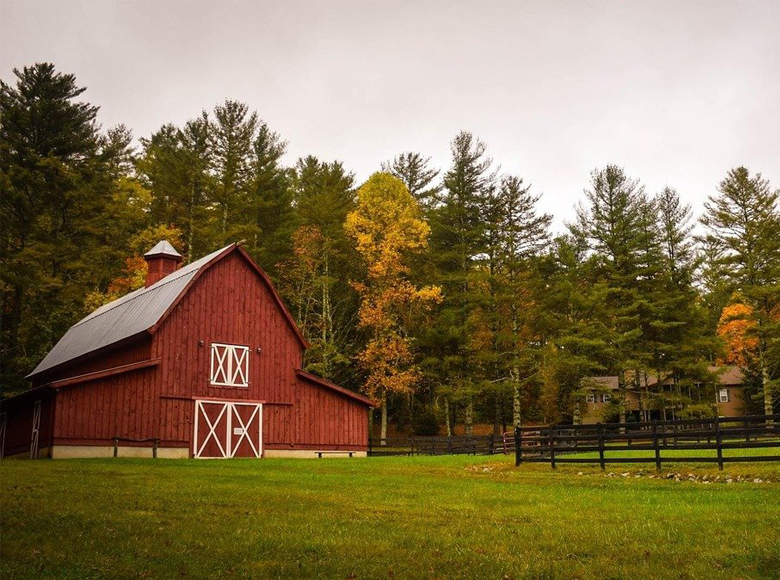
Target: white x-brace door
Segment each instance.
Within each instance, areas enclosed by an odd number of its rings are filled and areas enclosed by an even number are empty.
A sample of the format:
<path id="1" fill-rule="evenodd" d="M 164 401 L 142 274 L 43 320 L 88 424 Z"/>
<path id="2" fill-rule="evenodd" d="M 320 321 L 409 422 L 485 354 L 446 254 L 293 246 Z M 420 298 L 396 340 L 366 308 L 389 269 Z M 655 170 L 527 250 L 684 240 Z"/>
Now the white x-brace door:
<path id="1" fill-rule="evenodd" d="M 210 457 L 226 458 L 235 457 L 238 452 L 258 458 L 262 456 L 262 403 L 257 403 L 230 401 L 196 400 L 193 445 L 193 458 Z"/>

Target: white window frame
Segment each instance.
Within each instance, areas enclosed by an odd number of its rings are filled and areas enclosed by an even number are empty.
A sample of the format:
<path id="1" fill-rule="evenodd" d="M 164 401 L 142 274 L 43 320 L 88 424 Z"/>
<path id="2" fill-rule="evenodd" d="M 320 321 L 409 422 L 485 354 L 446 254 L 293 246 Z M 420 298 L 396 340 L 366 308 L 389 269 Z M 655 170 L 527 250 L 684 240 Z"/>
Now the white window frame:
<path id="1" fill-rule="evenodd" d="M 586 402 L 595 404 L 596 400 L 595 394 L 593 393 L 589 393 L 587 394 L 586 395 Z"/>
<path id="2" fill-rule="evenodd" d="M 602 395 L 602 402 L 607 403 L 611 401 L 611 394 L 607 393 L 606 393 Z"/>
<path id="3" fill-rule="evenodd" d="M 718 399 L 720 403 L 726 403 L 730 402 L 730 396 L 729 389 L 727 388 L 721 388 L 718 395 Z"/>
<path id="4" fill-rule="evenodd" d="M 220 343 L 211 343 L 210 368 L 210 386 L 239 387 L 245 388 L 249 386 L 249 346 Z"/>

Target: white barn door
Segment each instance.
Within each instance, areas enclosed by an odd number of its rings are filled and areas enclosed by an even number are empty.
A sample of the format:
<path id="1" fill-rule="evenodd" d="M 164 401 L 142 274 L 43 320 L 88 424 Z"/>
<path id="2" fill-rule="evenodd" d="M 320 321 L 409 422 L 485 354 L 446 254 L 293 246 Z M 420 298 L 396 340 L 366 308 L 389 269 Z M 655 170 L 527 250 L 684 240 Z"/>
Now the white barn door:
<path id="1" fill-rule="evenodd" d="M 193 458 L 204 458 L 261 457 L 262 453 L 262 404 L 249 402 L 208 400 L 196 400 L 193 445 Z"/>

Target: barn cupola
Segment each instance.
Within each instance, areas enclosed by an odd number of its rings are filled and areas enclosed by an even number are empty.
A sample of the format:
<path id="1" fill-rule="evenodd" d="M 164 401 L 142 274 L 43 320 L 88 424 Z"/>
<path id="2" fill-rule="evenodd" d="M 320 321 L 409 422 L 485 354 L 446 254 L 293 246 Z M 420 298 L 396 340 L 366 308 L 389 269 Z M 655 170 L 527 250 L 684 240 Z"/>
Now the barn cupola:
<path id="1" fill-rule="evenodd" d="M 150 250 L 144 254 L 144 258 L 148 265 L 148 269 L 145 286 L 149 287 L 158 281 L 175 271 L 182 260 L 182 256 L 178 253 L 168 241 L 163 240 L 159 242 Z"/>

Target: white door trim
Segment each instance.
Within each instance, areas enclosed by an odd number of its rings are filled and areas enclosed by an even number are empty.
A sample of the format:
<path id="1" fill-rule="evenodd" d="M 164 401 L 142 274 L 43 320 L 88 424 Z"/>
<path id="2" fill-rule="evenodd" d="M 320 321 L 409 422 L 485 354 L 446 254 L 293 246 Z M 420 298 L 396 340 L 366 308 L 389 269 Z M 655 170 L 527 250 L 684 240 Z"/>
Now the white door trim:
<path id="1" fill-rule="evenodd" d="M 222 458 L 229 458 L 234 457 L 242 442 L 246 439 L 256 458 L 260 458 L 262 454 L 262 403 L 197 399 L 195 399 L 195 408 L 194 435 L 192 449 L 194 458 L 200 458 L 208 442 L 213 438 L 219 449 Z M 212 422 L 205 410 L 206 405 L 222 406 L 216 419 Z M 248 430 L 257 417 L 258 431 L 258 446 L 254 444 Z M 245 422 L 237 410 L 241 406 L 254 408 L 249 418 Z M 199 437 L 201 432 L 201 414 L 209 431 L 201 443 Z M 240 437 L 236 443 L 232 443 L 234 435 L 240 435 L 234 432 L 233 427 L 234 421 L 238 423 L 237 429 L 241 429 Z M 225 445 L 223 446 L 220 440 L 220 434 L 224 434 Z"/>

